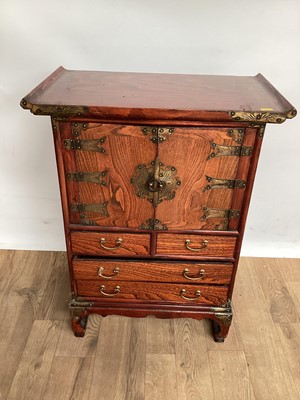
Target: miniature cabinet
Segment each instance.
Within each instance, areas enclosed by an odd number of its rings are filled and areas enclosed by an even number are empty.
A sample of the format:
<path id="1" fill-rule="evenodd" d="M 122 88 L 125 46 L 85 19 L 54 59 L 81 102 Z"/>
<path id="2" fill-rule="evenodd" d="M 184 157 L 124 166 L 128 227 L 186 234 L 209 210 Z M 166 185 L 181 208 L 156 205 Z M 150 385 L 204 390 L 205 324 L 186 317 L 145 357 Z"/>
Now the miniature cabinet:
<path id="1" fill-rule="evenodd" d="M 296 115 L 296 111 L 270 84 L 262 75 L 245 77 L 70 71 L 60 67 L 20 102 L 35 115 L 51 115 L 60 185 L 72 295 L 70 306 L 72 326 L 76 336 L 84 336 L 89 313 L 97 313 L 104 316 L 114 314 L 136 317 L 144 317 L 150 314 L 163 318 L 190 317 L 198 319 L 209 318 L 213 321 L 213 333 L 216 341 L 222 342 L 227 335 L 232 319 L 231 301 L 249 202 L 266 123 L 280 123 Z"/>

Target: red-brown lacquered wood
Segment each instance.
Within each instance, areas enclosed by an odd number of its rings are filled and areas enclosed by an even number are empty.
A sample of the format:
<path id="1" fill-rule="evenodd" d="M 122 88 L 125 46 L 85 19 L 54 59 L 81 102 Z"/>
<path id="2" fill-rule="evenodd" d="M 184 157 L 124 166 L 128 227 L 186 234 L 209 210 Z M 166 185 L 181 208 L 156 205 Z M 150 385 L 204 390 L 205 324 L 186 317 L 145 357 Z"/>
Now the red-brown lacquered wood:
<path id="1" fill-rule="evenodd" d="M 64 160 L 62 152 L 60 126 L 58 122 L 53 119 L 51 121 L 54 140 L 55 151 L 60 190 L 61 202 L 62 206 L 64 226 L 66 246 L 67 250 L 67 257 L 68 261 L 69 273 L 71 288 L 71 292 L 76 295 L 76 285 L 73 274 L 71 245 L 70 235 L 68 202 L 67 193 L 65 182 Z"/>
<path id="2" fill-rule="evenodd" d="M 143 260 L 136 261 L 126 260 L 87 259 L 74 258 L 73 267 L 75 279 L 80 280 L 96 280 L 105 282 L 108 281 L 133 281 L 172 282 L 197 284 L 201 283 L 210 284 L 230 284 L 232 269 L 232 264 L 204 263 L 186 262 L 169 262 L 163 261 L 151 262 Z"/>
<path id="3" fill-rule="evenodd" d="M 226 302 L 228 286 L 213 286 L 181 284 L 144 282 L 127 281 L 103 282 L 96 280 L 77 280 L 78 296 L 100 297 L 108 302 L 120 301 L 133 302 L 143 301 L 147 300 L 149 302 L 156 301 L 167 301 L 187 304 L 191 302 L 220 306 Z"/>
<path id="4" fill-rule="evenodd" d="M 248 180 L 247 189 L 244 198 L 240 223 L 240 234 L 237 240 L 235 251 L 235 256 L 234 254 L 236 260 L 234 264 L 234 269 L 228 295 L 230 299 L 232 296 L 235 280 L 236 273 L 237 271 L 242 244 L 246 223 L 247 216 L 253 188 L 255 176 L 258 164 L 259 156 L 261 149 L 263 138 L 263 136 L 258 134 L 258 130 L 257 128 L 256 142 L 255 142 L 251 165 L 247 180 Z"/>
<path id="5" fill-rule="evenodd" d="M 67 180 L 69 198 L 75 203 L 84 204 L 105 204 L 105 209 L 101 212 L 71 212 L 70 219 L 72 223 L 77 223 L 80 213 L 86 223 L 92 223 L 99 226 L 138 228 L 149 219 L 154 219 L 154 208 L 148 200 L 137 196 L 136 190 L 130 180 L 136 173 L 137 166 L 141 164 L 151 165 L 152 161 L 156 158 L 157 149 L 156 144 L 150 141 L 150 137 L 145 135 L 140 126 L 104 124 L 85 122 L 85 128 L 76 130 L 77 137 L 72 136 L 71 123 L 61 123 L 66 133 L 64 139 L 70 139 L 84 141 L 104 141 L 98 145 L 102 151 L 64 150 L 67 173 L 99 173 L 104 174 L 96 183 L 92 182 Z"/>
<path id="6" fill-rule="evenodd" d="M 77 255 L 112 256 L 128 256 L 139 255 L 137 256 L 149 255 L 150 251 L 150 235 L 148 234 L 110 233 L 104 232 L 71 232 L 71 240 L 72 252 Z"/>
<path id="7" fill-rule="evenodd" d="M 175 255 L 191 255 L 201 257 L 208 256 L 233 257 L 236 240 L 236 237 L 211 236 L 187 234 L 170 234 L 159 235 L 158 233 L 156 254 L 158 255 L 162 254 Z M 188 244 L 186 240 L 190 241 Z"/>
<path id="8" fill-rule="evenodd" d="M 61 67 L 21 101 L 21 105 L 35 113 L 48 115 L 55 112 L 54 110 L 43 110 L 44 105 L 58 106 L 81 106 L 85 115 L 110 118 L 115 120 L 126 117 L 141 120 L 150 118 L 173 119 L 226 121 L 232 119 L 229 111 L 236 111 L 261 112 L 267 109 L 275 113 L 282 113 L 292 117 L 293 106 L 271 86 L 268 81 L 259 74 L 253 77 L 161 74 L 131 73 L 84 71 L 74 71 L 66 70 Z M 66 112 L 61 108 L 61 113 Z"/>
<path id="9" fill-rule="evenodd" d="M 157 219 L 167 226 L 169 230 L 209 229 L 213 230 L 224 229 L 224 218 L 210 218 L 204 219 L 204 207 L 223 210 L 229 210 L 235 190 L 224 188 L 209 188 L 210 178 L 215 179 L 235 180 L 240 159 L 238 155 L 218 157 L 218 151 L 214 148 L 214 144 L 222 146 L 232 146 L 236 149 L 240 149 L 242 143 L 231 137 L 229 128 L 217 128 L 213 127 L 207 128 L 176 128 L 168 139 L 158 146 L 158 157 L 163 164 L 174 166 L 176 170 L 176 175 L 181 183 L 174 191 L 175 197 L 170 200 L 165 200 L 157 206 L 155 215 Z"/>

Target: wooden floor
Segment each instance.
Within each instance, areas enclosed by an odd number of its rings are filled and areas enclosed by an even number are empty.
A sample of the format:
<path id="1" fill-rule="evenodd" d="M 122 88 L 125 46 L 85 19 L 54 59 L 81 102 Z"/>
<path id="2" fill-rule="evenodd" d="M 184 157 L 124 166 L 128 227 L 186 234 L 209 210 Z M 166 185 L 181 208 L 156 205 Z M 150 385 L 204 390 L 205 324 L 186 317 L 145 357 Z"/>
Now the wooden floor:
<path id="1" fill-rule="evenodd" d="M 57 400 L 63 399 L 94 400 L 157 400 L 202 400 L 246 400 L 277 400 L 300 399 L 300 260 L 247 258 L 241 260 L 233 299 L 234 319 L 229 335 L 224 344 L 214 343 L 211 334 L 211 325 L 209 321 L 197 321 L 189 319 L 161 320 L 150 317 L 141 320 L 114 316 L 108 317 L 90 316 L 86 338 L 75 338 L 70 330 L 67 307 L 69 289 L 65 253 L 56 252 L 0 251 L 0 399 Z"/>

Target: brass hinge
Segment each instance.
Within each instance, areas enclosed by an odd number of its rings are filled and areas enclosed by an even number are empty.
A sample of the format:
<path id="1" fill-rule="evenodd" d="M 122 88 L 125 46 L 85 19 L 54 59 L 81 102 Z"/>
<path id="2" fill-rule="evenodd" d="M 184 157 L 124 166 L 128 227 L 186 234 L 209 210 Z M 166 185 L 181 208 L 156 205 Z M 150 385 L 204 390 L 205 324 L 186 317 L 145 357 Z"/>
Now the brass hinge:
<path id="1" fill-rule="evenodd" d="M 77 212 L 81 213 L 88 212 L 95 212 L 99 213 L 103 216 L 109 216 L 107 209 L 108 202 L 104 202 L 106 203 L 100 203 L 96 204 L 90 203 L 72 203 L 70 206 L 70 210 L 73 212 Z"/>
<path id="2" fill-rule="evenodd" d="M 224 209 L 217 209 L 213 208 L 203 207 L 203 214 L 201 218 L 202 222 L 210 218 L 217 218 L 221 219 L 221 222 L 215 225 L 214 229 L 223 231 L 228 229 L 229 219 L 239 218 L 240 216 L 240 210 Z"/>
<path id="3" fill-rule="evenodd" d="M 222 179 L 210 177 L 206 175 L 206 178 L 209 183 L 203 190 L 203 192 L 213 189 L 244 189 L 246 186 L 246 181 L 237 179 L 236 180 Z"/>
<path id="4" fill-rule="evenodd" d="M 106 137 L 102 137 L 104 138 L 92 140 L 81 140 L 65 139 L 64 142 L 64 147 L 68 150 L 76 150 L 91 151 L 103 153 L 106 153 L 106 150 L 102 146 L 105 141 Z"/>
<path id="5" fill-rule="evenodd" d="M 170 127 L 157 127 L 145 126 L 141 128 L 141 129 L 144 135 L 149 135 L 150 133 L 150 141 L 154 143 L 160 143 L 164 142 L 167 138 L 169 136 L 174 132 L 174 128 Z"/>
<path id="6" fill-rule="evenodd" d="M 212 142 L 211 147 L 212 147 L 214 151 L 208 156 L 208 160 L 209 160 L 216 157 L 229 156 L 251 156 L 253 151 L 253 147 L 251 146 L 228 146 L 220 145 Z"/>
<path id="7" fill-rule="evenodd" d="M 160 230 L 166 230 L 168 229 L 167 225 L 163 224 L 157 219 L 147 219 L 140 227 L 140 229 Z"/>
<path id="8" fill-rule="evenodd" d="M 107 174 L 107 171 L 104 171 L 100 172 L 68 172 L 67 174 L 67 178 L 71 180 L 76 181 L 92 183 L 100 184 L 101 185 L 106 186 L 106 181 L 104 180 Z"/>

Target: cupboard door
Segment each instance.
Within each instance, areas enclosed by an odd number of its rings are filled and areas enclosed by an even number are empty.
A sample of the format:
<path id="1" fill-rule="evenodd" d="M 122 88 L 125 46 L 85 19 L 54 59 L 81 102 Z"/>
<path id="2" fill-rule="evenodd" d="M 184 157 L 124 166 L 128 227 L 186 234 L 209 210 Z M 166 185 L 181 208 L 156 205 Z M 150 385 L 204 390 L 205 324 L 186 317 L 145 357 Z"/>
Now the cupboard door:
<path id="1" fill-rule="evenodd" d="M 137 196 L 134 187 L 131 182 L 132 177 L 135 173 L 137 165 L 150 164 L 156 158 L 157 146 L 143 133 L 142 128 L 137 126 L 75 122 L 71 123 L 64 122 L 60 124 L 68 197 L 70 212 L 70 222 L 74 224 L 107 226 L 115 227 L 138 228 L 148 220 L 154 220 L 154 207 L 147 199 Z"/>
<path id="2" fill-rule="evenodd" d="M 237 229 L 242 200 L 240 193 L 243 193 L 246 186 L 246 178 L 252 152 L 252 147 L 255 138 L 250 129 L 247 139 L 246 129 L 209 127 L 199 128 L 187 127 L 181 128 L 176 127 L 171 135 L 163 142 L 158 145 L 158 158 L 160 165 L 168 170 L 173 170 L 174 181 L 169 180 L 174 189 L 170 198 L 162 201 L 156 206 L 156 218 L 169 229 L 185 230 L 189 229 L 220 230 Z M 241 158 L 248 159 L 243 164 L 242 174 L 238 171 Z M 234 196 L 238 192 L 238 201 L 233 202 Z M 236 209 L 230 209 L 233 203 Z"/>

